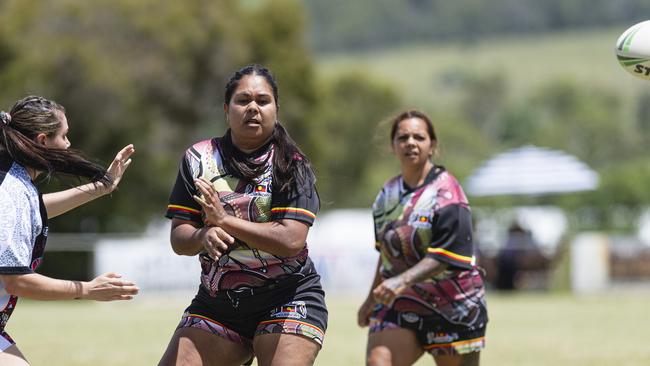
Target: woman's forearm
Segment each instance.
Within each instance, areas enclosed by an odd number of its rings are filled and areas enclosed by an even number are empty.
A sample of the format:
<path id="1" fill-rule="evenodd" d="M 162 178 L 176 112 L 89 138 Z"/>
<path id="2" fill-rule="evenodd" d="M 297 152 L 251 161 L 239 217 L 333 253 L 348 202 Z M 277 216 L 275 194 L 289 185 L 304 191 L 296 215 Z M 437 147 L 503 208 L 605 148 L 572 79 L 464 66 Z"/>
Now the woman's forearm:
<path id="1" fill-rule="evenodd" d="M 203 178 L 195 180 L 195 184 L 202 196 L 194 196 L 195 201 L 201 205 L 204 213 L 204 222 L 208 225 L 220 228 L 231 236 L 244 242 L 251 247 L 279 256 L 286 257 L 297 255 L 305 246 L 309 225 L 301 221 L 290 219 L 283 219 L 267 222 L 253 222 L 230 215 L 225 211 L 219 196 L 211 182 Z"/>
<path id="2" fill-rule="evenodd" d="M 75 281 L 61 280 L 48 277 L 35 273 L 16 275 L 0 275 L 0 279 L 3 283 L 6 291 L 15 296 L 28 298 L 36 300 L 61 300 L 81 298 L 83 294 L 83 282 L 79 281 Z"/>
<path id="3" fill-rule="evenodd" d="M 97 183 L 89 183 L 83 185 L 62 191 L 45 194 L 43 196 L 43 200 L 48 214 L 48 218 L 52 218 L 62 214 L 104 195 L 109 192 L 104 185 Z"/>
<path id="4" fill-rule="evenodd" d="M 260 223 L 247 221 L 233 216 L 228 216 L 218 223 L 221 228 L 234 237 L 244 242 L 251 247 L 257 249 L 280 256 L 287 257 L 297 255 L 305 246 L 309 226 L 302 222 L 290 219 Z"/>
<path id="5" fill-rule="evenodd" d="M 130 300 L 139 292 L 139 288 L 132 282 L 121 278 L 121 275 L 110 272 L 98 276 L 90 281 L 72 281 L 56 279 L 41 275 L 36 273 L 5 275 L 0 275 L 0 280 L 3 284 L 6 292 L 15 296 L 28 298 L 36 300 L 58 300 L 83 299 L 103 301 L 124 300 Z"/>
<path id="6" fill-rule="evenodd" d="M 420 282 L 430 278 L 435 275 L 440 273 L 447 269 L 447 264 L 430 257 L 425 257 L 412 267 L 397 276 L 401 278 L 406 286 L 410 286 L 418 282 Z"/>
<path id="7" fill-rule="evenodd" d="M 202 230 L 206 230 L 206 228 L 202 228 L 196 227 L 188 223 L 173 223 L 170 235 L 170 241 L 173 249 L 176 254 L 181 255 L 193 256 L 201 252 L 204 247 L 201 239 Z"/>

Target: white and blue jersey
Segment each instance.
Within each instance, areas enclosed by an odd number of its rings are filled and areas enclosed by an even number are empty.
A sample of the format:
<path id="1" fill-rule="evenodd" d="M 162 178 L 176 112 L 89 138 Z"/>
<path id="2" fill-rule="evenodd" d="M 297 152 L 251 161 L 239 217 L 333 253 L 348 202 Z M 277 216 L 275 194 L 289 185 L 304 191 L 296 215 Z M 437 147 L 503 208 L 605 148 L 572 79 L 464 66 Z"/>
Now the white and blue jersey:
<path id="1" fill-rule="evenodd" d="M 33 273 L 42 261 L 47 235 L 47 214 L 41 196 L 24 167 L 15 162 L 5 154 L 0 153 L 0 275 L 16 275 Z M 18 298 L 6 292 L 4 284 L 0 280 L 0 352 L 15 343 L 6 333 L 4 328 L 16 305 Z"/>

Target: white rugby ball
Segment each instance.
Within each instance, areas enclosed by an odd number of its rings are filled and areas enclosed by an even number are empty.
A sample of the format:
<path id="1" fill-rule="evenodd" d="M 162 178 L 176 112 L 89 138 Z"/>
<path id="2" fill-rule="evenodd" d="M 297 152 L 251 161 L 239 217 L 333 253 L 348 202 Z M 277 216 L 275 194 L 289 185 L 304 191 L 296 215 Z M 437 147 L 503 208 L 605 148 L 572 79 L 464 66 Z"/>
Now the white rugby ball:
<path id="1" fill-rule="evenodd" d="M 627 29 L 618 39 L 616 43 L 616 52 L 617 58 L 623 68 L 632 74 L 643 79 L 650 80 L 650 19 L 636 24 Z"/>

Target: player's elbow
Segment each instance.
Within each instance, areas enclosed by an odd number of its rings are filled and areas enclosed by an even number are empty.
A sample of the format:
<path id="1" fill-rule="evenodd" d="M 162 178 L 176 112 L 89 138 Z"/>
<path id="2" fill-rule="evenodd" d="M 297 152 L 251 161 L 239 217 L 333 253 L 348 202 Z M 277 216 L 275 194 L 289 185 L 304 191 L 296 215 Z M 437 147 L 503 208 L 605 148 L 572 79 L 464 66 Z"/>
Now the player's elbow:
<path id="1" fill-rule="evenodd" d="M 305 223 L 298 221 L 288 219 L 277 222 L 278 225 L 281 225 L 282 230 L 277 231 L 275 238 L 276 245 L 275 243 L 276 250 L 273 254 L 284 257 L 293 257 L 298 255 L 305 249 L 309 227 Z"/>
<path id="2" fill-rule="evenodd" d="M 182 248 L 180 248 L 172 243 L 171 247 L 172 247 L 173 252 L 178 255 L 184 255 Z"/>
<path id="3" fill-rule="evenodd" d="M 188 250 L 188 246 L 184 243 L 172 240 L 171 242 L 171 246 L 174 253 L 178 255 L 192 256 L 197 254 L 197 252 L 195 251 Z"/>
<path id="4" fill-rule="evenodd" d="M 174 253 L 178 255 L 192 256 L 198 254 L 202 248 L 202 245 L 198 242 L 190 240 L 185 236 L 180 234 L 176 231 L 172 231 L 170 237 L 170 241 L 171 247 Z"/>

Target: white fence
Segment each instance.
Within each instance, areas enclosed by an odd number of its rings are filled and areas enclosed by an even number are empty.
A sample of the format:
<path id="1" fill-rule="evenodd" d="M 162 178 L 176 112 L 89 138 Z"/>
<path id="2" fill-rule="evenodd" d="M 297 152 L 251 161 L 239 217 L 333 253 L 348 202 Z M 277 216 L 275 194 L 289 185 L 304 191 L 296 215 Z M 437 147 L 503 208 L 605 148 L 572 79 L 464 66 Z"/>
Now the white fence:
<path id="1" fill-rule="evenodd" d="M 95 275 L 110 271 L 117 272 L 134 281 L 140 286 L 142 294 L 173 291 L 193 293 L 198 288 L 200 269 L 197 257 L 179 256 L 172 252 L 169 242 L 170 222 L 166 220 L 153 225 L 143 234 L 138 236 L 73 234 L 52 234 L 48 251 L 93 251 L 93 270 Z M 322 278 L 323 288 L 330 294 L 352 294 L 363 297 L 368 292 L 379 256 L 374 247 L 374 239 L 372 217 L 370 210 L 336 210 L 321 214 L 309 232 L 308 241 L 310 256 Z M 650 273 L 650 269 L 645 271 L 646 263 L 626 262 L 627 246 L 633 249 L 642 246 L 643 251 L 635 250 L 632 258 L 642 255 L 650 257 L 650 248 L 625 240 L 624 244 L 602 233 L 583 233 L 575 236 L 570 242 L 571 285 L 575 292 L 582 293 L 605 290 L 616 286 L 616 275 L 628 267 L 638 272 Z M 633 263 L 635 267 L 630 267 L 626 263 Z M 478 237 L 482 231 L 479 224 Z"/>
<path id="2" fill-rule="evenodd" d="M 120 273 L 125 277 L 134 281 L 140 286 L 142 293 L 166 291 L 195 291 L 199 282 L 200 268 L 196 257 L 179 256 L 172 252 L 169 242 L 170 222 L 165 221 L 151 226 L 143 236 L 116 236 L 87 237 L 93 244 L 85 247 L 94 251 L 94 270 L 95 274 L 111 271 Z M 374 250 L 374 240 L 372 216 L 369 210 L 340 210 L 322 214 L 311 229 L 308 238 L 310 254 L 322 279 L 323 286 L 328 293 L 366 293 L 371 283 L 378 257 L 378 253 Z M 79 250 L 82 246 L 74 245 L 75 250 Z M 58 250 L 66 247 L 58 244 Z"/>

